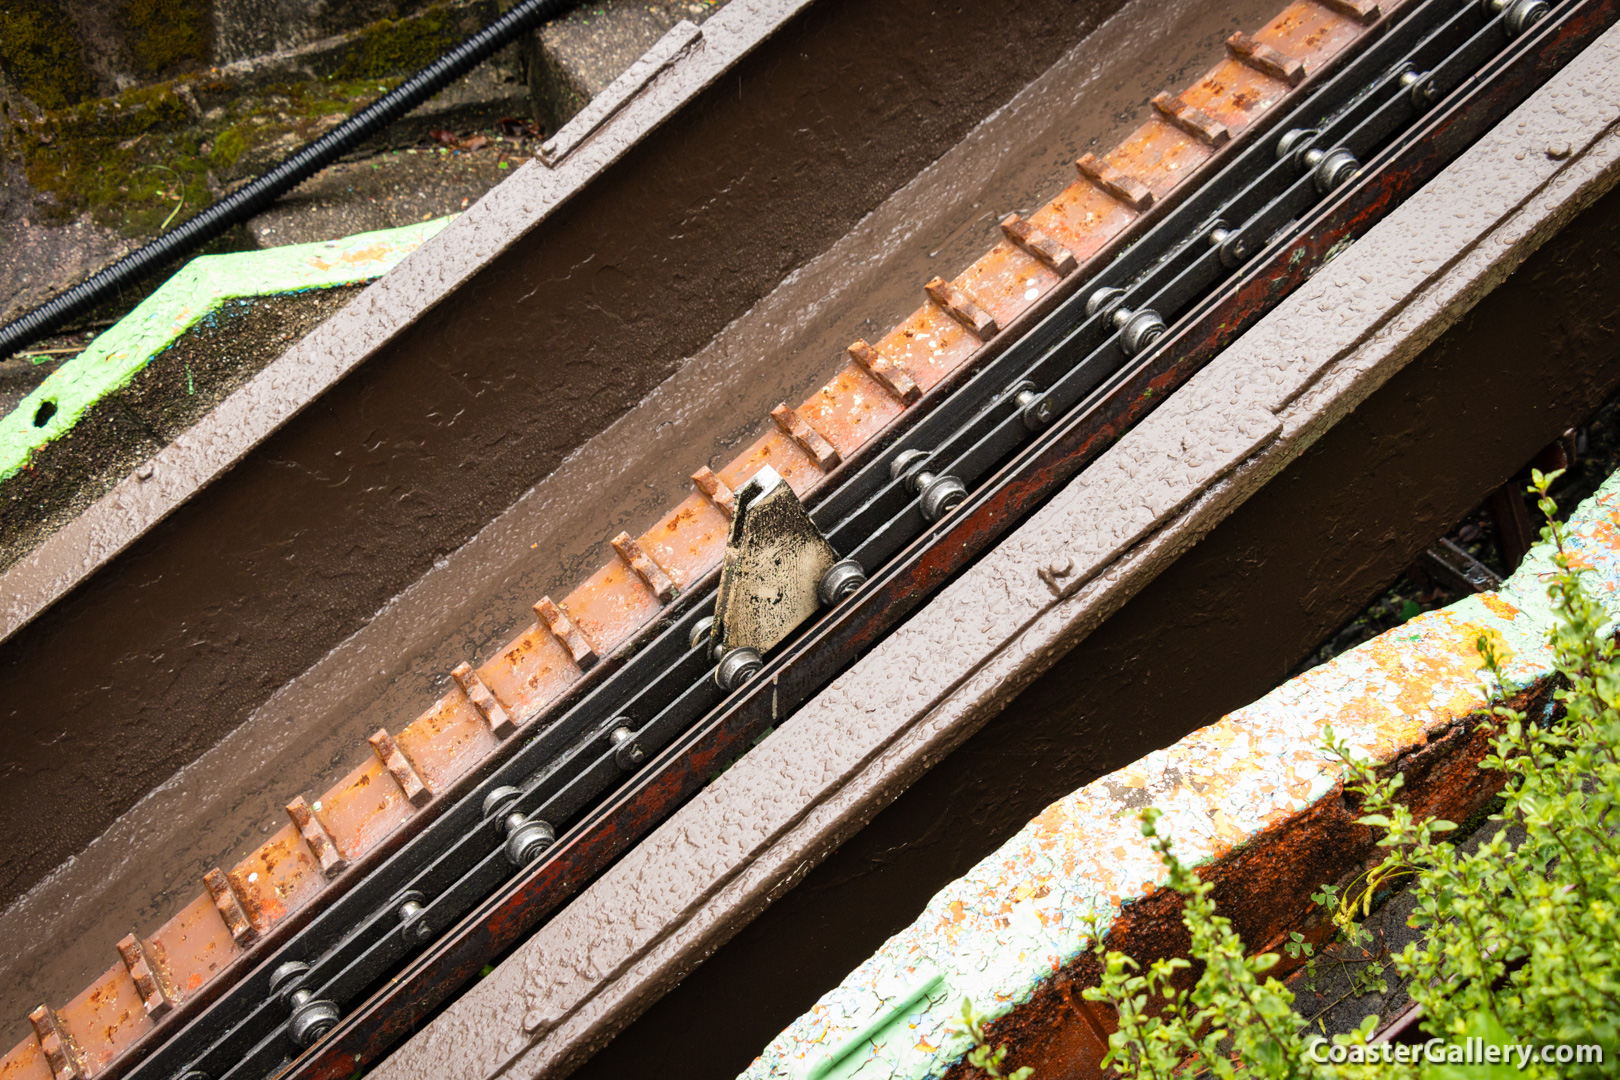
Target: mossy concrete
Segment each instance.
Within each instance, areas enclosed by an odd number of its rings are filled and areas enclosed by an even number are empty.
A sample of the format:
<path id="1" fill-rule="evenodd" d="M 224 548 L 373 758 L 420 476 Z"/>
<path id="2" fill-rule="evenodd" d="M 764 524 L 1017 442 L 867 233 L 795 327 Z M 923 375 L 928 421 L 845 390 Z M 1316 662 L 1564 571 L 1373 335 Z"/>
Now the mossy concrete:
<path id="1" fill-rule="evenodd" d="M 40 107 L 36 112 L 14 102 L 0 120 L 0 153 L 19 161 L 30 185 L 47 199 L 46 214 L 64 220 L 88 212 L 96 223 L 130 236 L 146 236 L 193 215 L 238 182 L 254 175 L 329 130 L 498 16 L 498 0 L 439 4 L 402 19 L 386 19 L 288 54 L 217 68 L 201 68 L 207 53 L 206 31 L 184 0 L 135 0 L 123 17 L 151 31 L 144 37 L 131 33 L 128 45 L 148 69 L 176 76 L 106 97 L 85 96 L 83 78 L 73 83 L 71 57 L 55 57 L 29 41 L 56 33 L 58 51 L 73 45 L 44 8 L 55 0 L 25 0 L 24 15 L 0 13 L 0 62 L 17 94 Z M 397 125 L 391 137 L 414 142 L 430 127 L 493 118 L 463 107 L 461 116 L 424 106 L 425 123 Z M 509 72 L 511 91 L 492 83 L 485 93 L 500 116 L 523 105 L 516 70 Z M 29 51 L 16 65 L 10 61 L 7 18 L 28 30 L 15 48 Z M 60 85 L 33 77 L 39 54 L 46 57 Z"/>
<path id="2" fill-rule="evenodd" d="M 128 0 L 119 11 L 119 19 L 125 31 L 126 47 L 137 73 L 149 77 L 159 77 L 208 65 L 212 59 L 212 4 L 207 0 Z"/>
<path id="3" fill-rule="evenodd" d="M 357 43 L 363 74 L 395 74 L 419 64 L 426 51 L 456 35 L 467 9 L 487 10 L 510 5 L 510 0 L 345 0 L 344 4 L 317 0 L 9 0 L 0 11 L 0 70 L 36 108 L 50 110 L 189 74 L 200 74 L 279 53 L 308 51 L 311 45 Z"/>
<path id="4" fill-rule="evenodd" d="M 95 83 L 85 66 L 72 23 L 57 0 L 9 0 L 0 10 L 0 77 L 9 82 L 13 91 L 48 109 L 61 108 L 78 101 L 94 90 Z"/>

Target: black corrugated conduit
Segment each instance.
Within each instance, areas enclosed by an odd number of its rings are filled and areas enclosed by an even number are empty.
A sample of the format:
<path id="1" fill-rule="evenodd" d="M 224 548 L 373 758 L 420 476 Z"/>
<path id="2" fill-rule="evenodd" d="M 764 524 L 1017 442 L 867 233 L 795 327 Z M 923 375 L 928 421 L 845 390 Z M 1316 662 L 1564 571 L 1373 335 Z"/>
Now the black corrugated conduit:
<path id="1" fill-rule="evenodd" d="M 0 359 L 44 336 L 96 305 L 122 286 L 138 280 L 176 258 L 254 216 L 296 186 L 451 83 L 533 26 L 562 14 L 579 0 L 526 0 L 368 106 L 263 174 L 187 221 L 57 297 L 0 328 Z"/>

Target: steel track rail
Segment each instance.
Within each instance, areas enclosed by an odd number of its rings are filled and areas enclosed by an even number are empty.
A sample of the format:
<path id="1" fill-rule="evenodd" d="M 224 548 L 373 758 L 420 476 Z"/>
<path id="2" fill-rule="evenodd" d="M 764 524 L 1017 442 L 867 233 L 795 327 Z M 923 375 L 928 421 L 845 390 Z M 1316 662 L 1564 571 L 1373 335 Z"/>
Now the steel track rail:
<path id="1" fill-rule="evenodd" d="M 357 886 L 321 913 L 135 1069 L 134 1076 L 262 1077 L 276 1072 L 296 1049 L 287 1034 L 291 987 L 271 991 L 271 976 L 291 957 L 310 961 L 298 985 L 308 1001 L 363 1004 L 286 1072 L 295 1077 L 344 1076 L 377 1057 L 490 960 L 530 931 L 560 903 L 876 640 L 1320 265 L 1334 245 L 1359 234 L 1444 165 L 1614 19 L 1617 0 L 1568 1 L 1516 40 L 1474 3 L 1428 0 L 1284 113 L 1272 130 L 1311 127 L 1321 132 L 1277 160 L 1274 139 L 1254 143 L 1035 328 L 967 378 L 959 392 L 928 413 L 817 503 L 812 514 L 840 551 L 883 571 L 783 648 L 756 677 L 729 698 L 711 679 L 712 659 L 688 640 L 713 598 L 695 598 L 647 645 Z M 923 518 L 916 493 L 889 475 L 895 457 L 919 448 L 975 492 L 937 525 Z M 512 814 L 566 828 L 559 841 L 515 875 L 502 822 Z M 1360 178 L 1325 193 L 1302 164 L 1308 151 L 1342 149 L 1369 163 Z M 1111 313 L 1156 311 L 1170 332 L 1131 354 Z M 626 785 L 608 734 L 627 725 L 653 758 Z M 413 960 L 421 938 L 402 932 L 399 911 L 410 893 L 421 899 L 410 928 L 450 928 Z M 483 814 L 483 798 L 502 785 L 521 792 L 494 817 Z M 1029 423 L 1036 403 L 1016 400 L 1018 389 L 1033 389 L 1057 424 Z M 1437 107 L 1418 97 L 1407 71 L 1432 79 Z M 1103 288 L 1124 291 L 1088 315 L 1085 302 Z M 1236 270 L 1229 266 L 1234 235 L 1249 242 Z M 1224 228 L 1228 262 L 1209 237 Z"/>

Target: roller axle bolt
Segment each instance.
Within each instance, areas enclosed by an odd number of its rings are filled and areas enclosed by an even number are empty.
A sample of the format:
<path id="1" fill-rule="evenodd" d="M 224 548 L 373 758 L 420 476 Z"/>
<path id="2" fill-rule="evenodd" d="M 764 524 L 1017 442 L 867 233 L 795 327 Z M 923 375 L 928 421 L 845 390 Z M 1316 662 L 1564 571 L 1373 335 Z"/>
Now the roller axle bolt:
<path id="1" fill-rule="evenodd" d="M 315 997 L 314 991 L 302 987 L 310 972 L 309 965 L 299 961 L 289 961 L 278 966 L 271 976 L 270 989 L 272 996 L 286 996 L 291 1010 L 288 1028 L 289 1037 L 301 1049 L 308 1048 L 335 1027 L 341 1015 L 336 1003 Z"/>
<path id="2" fill-rule="evenodd" d="M 1502 14 L 1504 27 L 1510 38 L 1517 37 L 1547 14 L 1551 6 L 1543 0 L 1484 0 L 1484 6 L 1488 17 Z"/>
<path id="3" fill-rule="evenodd" d="M 551 825 L 543 820 L 532 820 L 514 807 L 523 794 L 518 788 L 502 786 L 491 791 L 485 796 L 482 806 L 486 818 L 498 819 L 507 838 L 504 847 L 509 861 L 516 867 L 523 867 L 550 847 L 555 842 L 555 834 Z"/>
<path id="4" fill-rule="evenodd" d="M 1300 129 L 1296 128 L 1288 131 L 1279 139 L 1276 150 L 1276 156 L 1279 161 L 1286 159 L 1290 154 L 1303 147 L 1320 134 L 1319 129 L 1309 128 Z"/>
<path id="5" fill-rule="evenodd" d="M 646 756 L 636 739 L 636 733 L 628 726 L 619 726 L 613 730 L 609 737 L 614 750 L 614 759 L 619 768 L 627 773 L 633 771 L 642 764 Z M 629 721 L 629 717 L 620 717 L 620 721 Z"/>
<path id="6" fill-rule="evenodd" d="M 1127 356 L 1133 356 L 1141 352 L 1165 333 L 1166 326 L 1162 318 L 1155 310 L 1145 308 L 1135 311 L 1121 307 L 1114 310 L 1112 318 L 1115 325 L 1120 331 L 1120 346 Z"/>
<path id="7" fill-rule="evenodd" d="M 335 1027 L 341 1015 L 336 1004 L 328 1000 L 315 998 L 313 991 L 301 989 L 294 992 L 290 999 L 293 1009 L 288 1028 L 289 1036 L 298 1047 L 307 1049 Z"/>
<path id="8" fill-rule="evenodd" d="M 1301 158 L 1309 169 L 1316 187 L 1322 195 L 1326 195 L 1354 177 L 1360 171 L 1360 162 L 1346 149 L 1341 147 L 1327 152 L 1316 149 L 1307 150 Z"/>
<path id="9" fill-rule="evenodd" d="M 1116 287 L 1102 287 L 1093 291 L 1087 299 L 1085 308 L 1087 316 L 1094 316 L 1100 313 L 1106 313 L 1119 304 L 1123 299 L 1126 290 Z"/>
<path id="10" fill-rule="evenodd" d="M 891 477 L 897 481 L 903 481 L 919 498 L 919 507 L 926 520 L 935 523 L 966 499 L 967 491 L 961 480 L 953 476 L 936 474 L 922 469 L 928 455 L 926 451 L 911 450 L 898 455 L 891 464 Z"/>
<path id="11" fill-rule="evenodd" d="M 1408 70 L 1399 75 L 1398 84 L 1408 91 L 1409 99 L 1416 110 L 1423 111 L 1432 105 L 1439 95 L 1439 89 L 1432 76 L 1432 72 L 1420 72 Z"/>
<path id="12" fill-rule="evenodd" d="M 405 896 L 397 911 L 401 926 L 400 931 L 402 940 L 409 945 L 424 943 L 432 937 L 432 930 L 423 916 L 425 909 L 424 898 L 421 893 L 413 891 Z"/>
<path id="13" fill-rule="evenodd" d="M 515 813 L 508 816 L 505 823 L 508 833 L 505 849 L 509 861 L 516 867 L 523 867 L 540 855 L 555 842 L 555 833 L 550 824 L 542 820 L 527 820 L 521 814 Z"/>
<path id="14" fill-rule="evenodd" d="M 1220 262 L 1228 269 L 1235 269 L 1248 259 L 1251 253 L 1247 240 L 1241 231 L 1223 225 L 1219 225 L 1210 232 L 1208 239 L 1209 245 L 1217 251 Z"/>
<path id="15" fill-rule="evenodd" d="M 1028 431 L 1037 432 L 1049 425 L 1054 417 L 1054 410 L 1051 400 L 1041 394 L 1030 384 L 1024 384 L 1013 393 L 1013 400 L 1019 405 L 1021 420 Z"/>
<path id="16" fill-rule="evenodd" d="M 847 558 L 834 563 L 823 575 L 818 585 L 818 598 L 824 606 L 833 606 L 854 593 L 867 580 L 867 576 L 859 562 L 851 558 Z"/>
<path id="17" fill-rule="evenodd" d="M 716 668 L 714 677 L 717 684 L 726 691 L 735 690 L 759 672 L 763 665 L 763 660 L 759 652 L 746 646 L 725 650 Z"/>

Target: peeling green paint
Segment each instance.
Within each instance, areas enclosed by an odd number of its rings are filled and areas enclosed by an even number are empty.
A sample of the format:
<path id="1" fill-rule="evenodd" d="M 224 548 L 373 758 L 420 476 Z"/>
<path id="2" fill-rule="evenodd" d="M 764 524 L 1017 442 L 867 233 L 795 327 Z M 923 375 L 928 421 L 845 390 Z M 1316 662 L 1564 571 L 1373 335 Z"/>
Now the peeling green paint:
<path id="1" fill-rule="evenodd" d="M 113 327 L 96 338 L 85 350 L 61 366 L 0 421 L 0 482 L 25 469 L 38 449 L 69 431 L 99 399 L 124 387 L 158 353 L 204 317 L 230 299 L 291 293 L 359 283 L 380 277 L 448 224 L 452 216 L 395 229 L 361 234 L 341 240 L 194 259 Z"/>
<path id="2" fill-rule="evenodd" d="M 1355 236 L 1344 236 L 1327 250 L 1321 262 L 1322 267 L 1350 248 L 1355 242 Z"/>

